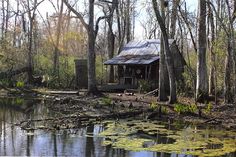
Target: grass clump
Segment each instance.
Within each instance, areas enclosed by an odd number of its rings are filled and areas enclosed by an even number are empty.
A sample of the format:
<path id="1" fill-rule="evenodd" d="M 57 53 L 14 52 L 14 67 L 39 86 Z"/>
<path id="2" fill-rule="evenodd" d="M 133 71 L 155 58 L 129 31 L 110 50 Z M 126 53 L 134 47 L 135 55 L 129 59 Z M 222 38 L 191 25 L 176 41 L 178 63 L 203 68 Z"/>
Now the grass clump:
<path id="1" fill-rule="evenodd" d="M 175 110 L 178 114 L 189 113 L 195 113 L 197 110 L 198 109 L 196 104 L 187 105 L 178 103 L 174 105 L 174 112 Z"/>
<path id="2" fill-rule="evenodd" d="M 107 106 L 112 105 L 112 99 L 108 97 L 103 97 L 101 100 L 102 104 L 107 105 Z"/>
<path id="3" fill-rule="evenodd" d="M 212 103 L 210 102 L 206 105 L 208 106 L 204 109 L 204 113 L 209 114 L 211 111 L 213 107 Z"/>
<path id="4" fill-rule="evenodd" d="M 159 106 L 157 102 L 156 101 L 152 101 L 149 105 L 150 105 L 150 109 L 154 110 L 158 109 Z"/>
<path id="5" fill-rule="evenodd" d="M 20 81 L 16 82 L 16 87 L 19 88 L 23 88 L 25 86 L 24 82 Z"/>

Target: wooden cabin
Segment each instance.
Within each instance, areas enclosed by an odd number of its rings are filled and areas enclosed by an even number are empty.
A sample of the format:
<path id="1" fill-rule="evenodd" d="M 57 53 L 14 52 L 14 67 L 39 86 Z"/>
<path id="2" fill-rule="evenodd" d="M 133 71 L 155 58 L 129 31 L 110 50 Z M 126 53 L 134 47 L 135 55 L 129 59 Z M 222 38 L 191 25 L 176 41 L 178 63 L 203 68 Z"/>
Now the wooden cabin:
<path id="1" fill-rule="evenodd" d="M 146 80 L 150 84 L 153 89 L 158 87 L 159 73 L 159 63 L 160 55 L 159 57 L 160 49 L 160 39 L 148 39 L 150 40 L 136 41 L 132 41 L 125 45 L 122 50 L 120 54 L 111 59 L 108 60 L 103 64 L 117 66 L 118 72 L 118 81 L 120 85 L 130 85 L 134 88 L 138 88 L 140 81 Z M 180 79 L 184 70 L 185 62 L 174 40 L 169 39 L 170 48 L 174 59 L 174 66 L 177 79 Z"/>

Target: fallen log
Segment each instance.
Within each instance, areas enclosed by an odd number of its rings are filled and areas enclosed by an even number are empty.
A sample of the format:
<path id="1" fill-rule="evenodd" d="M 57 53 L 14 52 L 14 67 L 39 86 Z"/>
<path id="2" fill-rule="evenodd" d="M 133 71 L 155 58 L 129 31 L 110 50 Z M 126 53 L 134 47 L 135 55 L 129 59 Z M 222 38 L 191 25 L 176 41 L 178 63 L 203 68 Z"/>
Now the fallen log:
<path id="1" fill-rule="evenodd" d="M 6 90 L 7 91 L 11 91 L 11 89 L 9 89 L 6 87 L 0 84 L 0 88 Z"/>
<path id="2" fill-rule="evenodd" d="M 148 109 L 144 109 L 146 110 L 127 111 L 129 112 L 114 113 L 102 115 L 72 115 L 68 116 L 58 117 L 53 118 L 53 117 L 42 119 L 34 119 L 22 121 L 18 124 L 14 124 L 20 126 L 24 123 L 34 122 L 51 121 L 59 121 L 67 119 L 76 119 L 78 121 L 88 121 L 93 119 L 94 120 L 98 120 L 115 119 L 122 119 L 126 118 L 135 117 L 143 113 L 148 112 L 152 112 L 152 110 Z"/>
<path id="3" fill-rule="evenodd" d="M 202 123 L 204 124 L 206 123 L 217 122 L 217 123 L 221 122 L 222 118 L 218 117 L 214 117 L 212 118 L 207 120 Z"/>

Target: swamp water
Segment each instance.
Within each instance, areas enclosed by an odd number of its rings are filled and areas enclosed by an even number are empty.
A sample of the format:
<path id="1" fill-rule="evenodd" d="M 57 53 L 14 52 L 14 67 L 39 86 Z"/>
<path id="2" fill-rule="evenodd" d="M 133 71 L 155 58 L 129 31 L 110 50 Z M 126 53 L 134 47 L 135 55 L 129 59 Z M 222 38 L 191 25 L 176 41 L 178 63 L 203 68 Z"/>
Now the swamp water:
<path id="1" fill-rule="evenodd" d="M 27 100 L 19 98 L 11 99 L 1 98 L 0 103 L 0 156 L 69 156 L 92 157 L 177 157 L 208 156 L 217 156 L 236 157 L 236 132 L 228 131 L 214 128 L 200 127 L 174 122 L 156 122 L 133 120 L 108 121 L 75 130 L 62 130 L 52 131 L 42 130 L 26 131 L 13 124 L 15 124 L 28 119 L 44 119 L 48 117 L 52 117 L 54 113 L 51 112 L 41 100 Z"/>

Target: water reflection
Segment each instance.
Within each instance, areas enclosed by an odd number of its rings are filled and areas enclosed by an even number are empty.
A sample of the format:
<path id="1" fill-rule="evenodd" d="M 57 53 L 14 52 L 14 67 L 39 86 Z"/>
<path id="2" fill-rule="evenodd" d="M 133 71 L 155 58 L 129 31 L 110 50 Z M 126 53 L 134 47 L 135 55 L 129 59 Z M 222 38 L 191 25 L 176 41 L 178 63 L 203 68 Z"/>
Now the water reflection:
<path id="1" fill-rule="evenodd" d="M 11 124 L 19 123 L 22 120 L 31 119 L 44 118 L 48 116 L 52 116 L 44 105 L 42 105 L 42 102 L 29 100 L 17 99 L 0 99 L 0 142 L 0 156 L 35 156 L 33 155 L 42 156 L 69 156 L 92 157 L 134 157 L 138 156 L 147 157 L 152 157 L 161 156 L 157 153 L 151 152 L 128 152 L 124 150 L 120 149 L 114 149 L 109 146 L 105 147 L 101 145 L 103 138 L 97 136 L 104 128 L 100 125 L 92 125 L 86 128 L 82 128 L 77 130 L 63 131 L 58 131 L 52 132 L 39 130 L 35 131 L 25 131 L 16 126 Z"/>
<path id="2" fill-rule="evenodd" d="M 156 152 L 150 152 L 144 151 L 138 152 L 126 151 L 122 149 L 114 149 L 110 146 L 105 147 L 101 145 L 103 138 L 96 136 L 103 130 L 103 126 L 99 125 L 92 125 L 88 127 L 75 130 L 61 131 L 45 131 L 41 130 L 33 131 L 25 131 L 16 126 L 11 124 L 19 123 L 22 120 L 44 118 L 48 116 L 52 116 L 48 109 L 44 106 L 42 101 L 23 100 L 11 101 L 7 99 L 0 99 L 0 156 L 69 156 L 92 157 L 193 157 L 190 155 L 179 155 L 175 153 L 171 154 Z M 168 139 L 162 139 L 163 137 L 157 136 L 157 142 L 163 141 L 170 142 Z M 235 156 L 235 153 L 230 155 Z M 19 106 L 19 102 L 21 103 Z"/>

